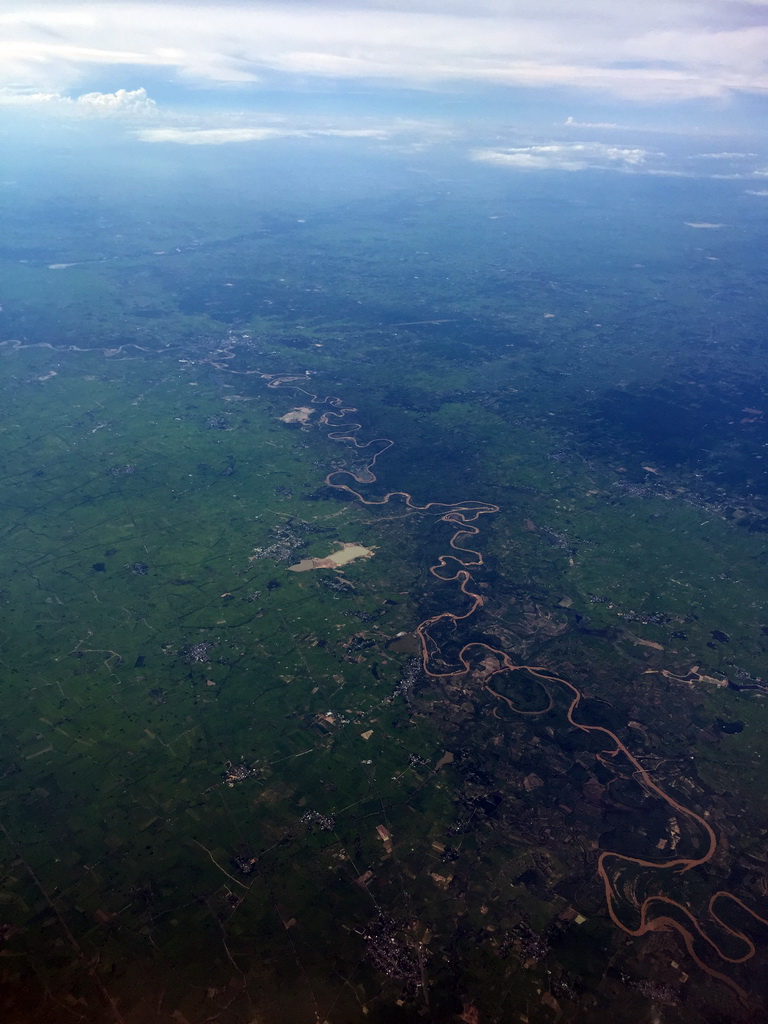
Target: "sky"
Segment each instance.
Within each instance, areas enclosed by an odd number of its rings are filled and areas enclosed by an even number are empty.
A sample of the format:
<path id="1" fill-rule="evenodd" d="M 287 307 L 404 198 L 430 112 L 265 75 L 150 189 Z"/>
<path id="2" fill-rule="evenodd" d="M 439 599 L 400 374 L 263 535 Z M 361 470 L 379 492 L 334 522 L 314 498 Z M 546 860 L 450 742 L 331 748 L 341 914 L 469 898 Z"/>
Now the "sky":
<path id="1" fill-rule="evenodd" d="M 630 173 L 691 174 L 690 153 L 668 158 L 669 138 L 723 138 L 695 173 L 732 175 L 760 178 L 768 162 L 764 141 L 768 131 L 768 0 L 348 0 L 283 0 L 261 4 L 258 0 L 97 0 L 5 0 L 0 11 L 0 126 L 107 121 L 141 145 L 256 145 L 284 135 L 295 139 L 348 138 L 367 144 L 397 143 L 417 147 L 465 139 L 468 159 L 516 170 L 610 168 Z"/>

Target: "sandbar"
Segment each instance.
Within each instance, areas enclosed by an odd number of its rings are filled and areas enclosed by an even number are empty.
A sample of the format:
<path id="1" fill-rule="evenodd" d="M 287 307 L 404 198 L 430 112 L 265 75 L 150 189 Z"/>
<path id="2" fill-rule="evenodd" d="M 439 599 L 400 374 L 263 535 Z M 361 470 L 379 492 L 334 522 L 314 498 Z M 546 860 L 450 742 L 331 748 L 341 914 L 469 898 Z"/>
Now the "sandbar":
<path id="1" fill-rule="evenodd" d="M 307 571 L 312 569 L 337 568 L 360 558 L 367 558 L 373 555 L 375 549 L 370 549 L 356 543 L 344 542 L 339 550 L 324 558 L 307 558 L 294 565 L 288 567 L 289 571 L 300 572 Z"/>
<path id="2" fill-rule="evenodd" d="M 283 423 L 298 423 L 305 424 L 309 422 L 309 418 L 316 411 L 311 407 L 297 407 L 279 418 Z"/>

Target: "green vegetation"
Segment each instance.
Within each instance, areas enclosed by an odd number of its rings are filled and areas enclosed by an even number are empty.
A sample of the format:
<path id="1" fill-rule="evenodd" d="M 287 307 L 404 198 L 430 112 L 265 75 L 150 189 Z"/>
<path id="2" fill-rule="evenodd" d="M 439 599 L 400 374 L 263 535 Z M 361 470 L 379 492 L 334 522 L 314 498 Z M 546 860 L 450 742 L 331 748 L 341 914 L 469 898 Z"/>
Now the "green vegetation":
<path id="1" fill-rule="evenodd" d="M 725 289 L 734 271 L 699 266 L 677 226 L 663 229 L 675 255 L 662 267 L 652 226 L 634 222 L 632 241 L 607 226 L 598 246 L 586 230 L 602 208 L 594 194 L 569 218 L 524 212 L 506 196 L 437 198 L 424 207 L 425 191 L 310 217 L 258 217 L 229 242 L 222 222 L 184 230 L 183 202 L 149 232 L 126 219 L 118 242 L 104 228 L 89 257 L 72 221 L 49 224 L 27 256 L 1 265 L 6 307 L 2 367 L 2 599 L 0 809 L 0 979 L 15 1024 L 56 1020 L 278 1022 L 456 1020 L 476 1007 L 482 1021 L 636 1021 L 661 1001 L 668 1024 L 740 1018 L 734 993 L 694 964 L 677 937 L 657 934 L 630 941 L 609 922 L 594 862 L 601 848 L 662 860 L 677 841 L 688 857 L 702 851 L 703 836 L 645 792 L 627 762 L 604 755 L 605 742 L 568 725 L 566 695 L 554 688 L 551 712 L 523 717 L 489 694 L 479 673 L 430 680 L 415 665 L 417 624 L 442 611 L 465 612 L 468 599 L 428 571 L 449 548 L 453 527 L 398 500 L 367 507 L 323 483 L 330 472 L 366 465 L 365 451 L 327 436 L 342 424 L 359 423 L 359 440 L 392 439 L 364 493 L 410 492 L 417 503 L 481 500 L 501 507 L 478 521 L 484 565 L 472 574 L 486 602 L 473 618 L 437 628 L 444 658 L 479 640 L 567 677 L 585 693 L 577 719 L 615 731 L 674 798 L 709 818 L 726 845 L 694 878 L 640 871 L 625 878 L 624 920 L 636 928 L 638 903 L 657 890 L 701 912 L 714 891 L 728 889 L 759 910 L 766 783 L 764 576 L 768 510 L 756 464 L 765 429 L 755 393 L 762 384 L 759 354 L 743 323 L 726 356 L 717 353 L 718 307 L 690 350 L 714 276 Z M 674 400 L 704 434 L 728 426 L 727 441 L 704 458 L 683 432 L 671 447 L 657 428 Z M 338 541 L 360 543 L 376 552 L 337 571 L 287 572 L 299 559 L 325 556 Z M 546 704 L 534 677 L 514 672 L 493 685 L 524 711 Z M 727 972 L 753 998 L 759 998 L 762 955 Z M 306 426 L 280 421 L 296 405 L 316 409 Z M 296 386 L 269 387 L 262 375 L 298 375 Z M 761 930 L 731 910 L 722 912 L 758 941 Z M 639 276 L 632 268 L 646 257 L 658 266 Z M 723 946 L 738 957 L 744 948 L 725 935 Z"/>

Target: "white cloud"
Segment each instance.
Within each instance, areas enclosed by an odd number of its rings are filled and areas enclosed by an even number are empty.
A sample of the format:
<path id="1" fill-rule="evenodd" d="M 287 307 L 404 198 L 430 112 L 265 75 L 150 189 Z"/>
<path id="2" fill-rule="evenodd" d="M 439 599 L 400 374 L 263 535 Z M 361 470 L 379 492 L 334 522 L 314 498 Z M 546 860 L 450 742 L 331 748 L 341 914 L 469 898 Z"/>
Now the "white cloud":
<path id="1" fill-rule="evenodd" d="M 577 144 L 562 144 L 534 145 L 501 149 L 489 149 L 475 150 L 470 154 L 473 160 L 516 169 L 580 171 L 590 169 L 636 170 L 641 168 L 649 154 L 645 149 L 606 145 L 598 143 L 581 143 Z"/>
<path id="2" fill-rule="evenodd" d="M 298 128 L 268 127 L 241 127 L 239 128 L 215 128 L 211 129 L 181 128 L 144 129 L 137 132 L 137 136 L 141 141 L 151 143 L 176 143 L 188 145 L 216 145 L 268 140 L 278 138 L 304 138 L 320 136 L 331 137 L 387 139 L 390 133 L 383 129 Z"/>
<path id="3" fill-rule="evenodd" d="M 8 0 L 0 19 L 0 85 L 20 84 L 40 93 L 73 91 L 95 70 L 126 65 L 158 69 L 188 84 L 254 85 L 278 71 L 296 77 L 305 89 L 309 78 L 331 78 L 424 86 L 446 83 L 476 83 L 543 88 L 565 87 L 639 100 L 719 99 L 740 92 L 768 93 L 768 18 L 757 17 L 755 3 L 728 0 L 644 0 L 642 5 L 600 0 L 541 0 L 534 7 L 529 0 L 330 0 L 322 2 L 244 2 L 101 0 L 97 3 L 72 0 Z"/>
<path id="4" fill-rule="evenodd" d="M 653 176 L 668 177 L 680 177 L 695 178 L 702 176 L 691 172 L 690 172 L 666 168 L 653 168 L 649 167 L 644 169 L 643 173 Z"/>
<path id="5" fill-rule="evenodd" d="M 750 190 L 749 189 L 745 190 L 746 194 L 758 196 L 768 196 L 768 190 Z"/>
<path id="6" fill-rule="evenodd" d="M 384 129 L 378 128 L 145 128 L 136 133 L 142 142 L 178 142 L 184 145 L 222 145 L 228 142 L 259 142 L 274 138 L 306 138 L 317 135 L 336 136 L 343 138 L 387 138 L 388 134 Z"/>
<path id="7" fill-rule="evenodd" d="M 133 90 L 119 89 L 113 93 L 90 92 L 74 98 L 48 92 L 32 92 L 5 88 L 0 90 L 0 106 L 5 106 L 44 109 L 57 114 L 66 114 L 93 117 L 130 117 L 152 115 L 157 112 L 157 105 L 148 95 L 144 87 Z"/>
<path id="8" fill-rule="evenodd" d="M 167 142 L 191 145 L 214 145 L 240 142 L 261 141 L 282 136 L 287 133 L 279 129 L 269 128 L 229 128 L 207 129 L 189 129 L 162 128 L 141 130 L 136 133 L 141 141 L 151 143 L 163 143 Z"/>
<path id="9" fill-rule="evenodd" d="M 59 94 L 55 93 L 23 91 L 5 87 L 7 88 L 0 88 L 0 106 L 8 106 L 29 107 L 42 106 L 52 103 L 59 102 L 66 99 Z"/>
<path id="10" fill-rule="evenodd" d="M 103 116 L 145 114 L 156 111 L 156 103 L 149 98 L 144 87 L 133 90 L 118 89 L 115 93 L 90 92 L 79 96 L 73 101 L 78 109 Z"/>
<path id="11" fill-rule="evenodd" d="M 617 123 L 609 122 L 581 122 L 576 120 L 570 115 L 565 122 L 565 126 L 574 128 L 601 129 L 621 129 L 623 126 Z"/>
<path id="12" fill-rule="evenodd" d="M 689 156 L 688 159 L 744 159 L 755 158 L 759 155 L 755 153 L 731 152 L 712 152 L 710 153 L 702 153 Z"/>
<path id="13" fill-rule="evenodd" d="M 560 170 L 565 171 L 608 170 L 662 177 L 703 178 L 730 180 L 751 180 L 768 178 L 768 169 L 745 169 L 742 159 L 755 154 L 722 154 L 735 158 L 734 169 L 729 173 L 713 173 L 704 161 L 697 167 L 688 157 L 634 146 L 613 145 L 600 142 L 587 142 L 571 143 L 555 141 L 544 144 L 476 149 L 469 154 L 472 160 L 520 170 Z M 723 165 L 717 161 L 714 166 L 719 168 Z"/>

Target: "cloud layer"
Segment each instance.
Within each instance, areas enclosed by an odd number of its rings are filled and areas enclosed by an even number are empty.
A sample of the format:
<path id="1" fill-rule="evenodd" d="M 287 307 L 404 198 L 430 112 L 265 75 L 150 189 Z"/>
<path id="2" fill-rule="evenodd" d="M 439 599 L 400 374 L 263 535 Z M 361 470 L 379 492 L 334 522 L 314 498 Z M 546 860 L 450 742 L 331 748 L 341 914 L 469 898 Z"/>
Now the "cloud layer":
<path id="1" fill-rule="evenodd" d="M 605 169 L 637 171 L 643 169 L 649 154 L 645 149 L 608 145 L 599 143 L 533 145 L 503 149 L 487 149 L 475 150 L 472 154 L 473 160 L 516 169 L 529 170 L 554 170 L 577 171 L 592 169 Z"/>
<path id="2" fill-rule="evenodd" d="M 137 132 L 138 137 L 142 142 L 159 143 L 174 143 L 188 145 L 217 145 L 270 140 L 280 138 L 297 138 L 332 137 L 383 140 L 389 138 L 391 133 L 383 128 L 375 129 L 308 128 L 304 129 L 282 127 L 242 127 L 205 129 L 191 128 L 171 128 L 143 129 Z"/>
<path id="3" fill-rule="evenodd" d="M 188 84 L 251 87 L 275 76 L 301 83 L 316 78 L 433 87 L 442 83 L 546 88 L 565 87 L 650 102 L 727 96 L 736 92 L 768 94 L 768 6 L 764 0 L 646 0 L 642 5 L 603 0 L 542 0 L 534 6 L 527 0 L 344 0 L 316 3 L 193 2 L 186 0 L 143 3 L 138 0 L 102 0 L 97 4 L 56 0 L 9 0 L 17 7 L 0 14 L 0 86 L 47 92 L 71 91 L 103 69 L 152 68 Z"/>

